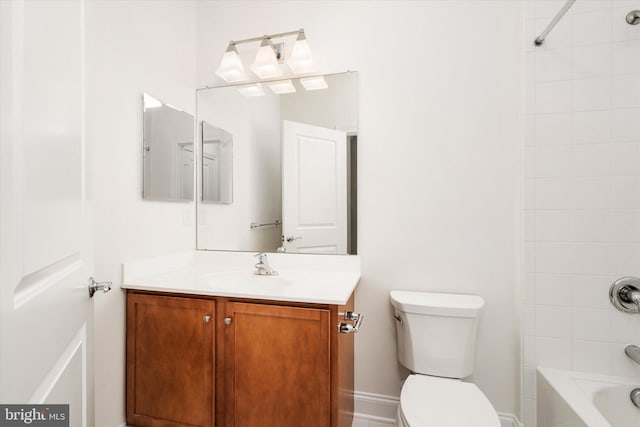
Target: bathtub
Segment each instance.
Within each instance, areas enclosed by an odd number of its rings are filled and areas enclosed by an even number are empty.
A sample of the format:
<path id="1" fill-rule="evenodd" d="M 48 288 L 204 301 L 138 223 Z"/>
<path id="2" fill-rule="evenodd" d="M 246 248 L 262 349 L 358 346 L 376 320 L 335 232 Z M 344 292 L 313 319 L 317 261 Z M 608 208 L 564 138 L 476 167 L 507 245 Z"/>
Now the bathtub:
<path id="1" fill-rule="evenodd" d="M 630 392 L 635 388 L 640 388 L 640 379 L 635 379 L 565 371 L 546 368 L 537 368 L 537 417 L 538 427 L 640 427 L 640 408 L 636 408 L 630 400 Z"/>

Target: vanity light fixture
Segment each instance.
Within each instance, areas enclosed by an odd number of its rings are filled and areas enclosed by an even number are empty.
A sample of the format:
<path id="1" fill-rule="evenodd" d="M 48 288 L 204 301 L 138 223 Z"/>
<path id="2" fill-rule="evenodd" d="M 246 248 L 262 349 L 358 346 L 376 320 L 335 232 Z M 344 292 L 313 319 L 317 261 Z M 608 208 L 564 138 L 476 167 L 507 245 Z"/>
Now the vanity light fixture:
<path id="1" fill-rule="evenodd" d="M 257 97 L 266 95 L 265 94 L 264 90 L 260 83 L 250 84 L 245 85 L 237 86 L 237 90 L 246 97 Z"/>
<path id="2" fill-rule="evenodd" d="M 216 71 L 216 74 L 227 82 L 238 82 L 248 80 L 248 77 L 244 70 L 244 67 L 236 49 L 235 44 L 232 40 L 228 46 L 219 66 Z"/>
<path id="3" fill-rule="evenodd" d="M 247 80 L 248 76 L 244 71 L 244 67 L 236 48 L 239 44 L 260 42 L 256 56 L 249 69 L 261 79 L 272 79 L 283 75 L 282 64 L 286 62 L 294 74 L 308 73 L 315 70 L 315 65 L 311 51 L 303 28 L 299 30 L 234 41 L 230 41 L 226 51 L 216 72 L 219 77 L 228 82 L 232 83 Z M 278 43 L 274 44 L 273 40 L 293 36 L 297 36 L 292 48 L 291 55 L 285 62 L 284 53 L 284 43 Z"/>
<path id="4" fill-rule="evenodd" d="M 277 81 L 272 83 L 268 83 L 269 88 L 276 94 L 282 94 L 293 93 L 297 91 L 291 79 L 287 80 Z"/>
<path id="5" fill-rule="evenodd" d="M 305 90 L 310 91 L 326 89 L 329 87 L 326 81 L 323 76 L 314 76 L 316 77 L 302 78 L 301 77 L 300 82 L 305 89 Z"/>

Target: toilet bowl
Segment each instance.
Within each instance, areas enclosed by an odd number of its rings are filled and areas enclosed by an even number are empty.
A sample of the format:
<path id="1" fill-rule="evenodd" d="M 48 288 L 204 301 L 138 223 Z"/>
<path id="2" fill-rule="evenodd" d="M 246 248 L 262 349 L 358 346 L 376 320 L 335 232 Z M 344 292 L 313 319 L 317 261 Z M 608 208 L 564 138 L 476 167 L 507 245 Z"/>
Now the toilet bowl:
<path id="1" fill-rule="evenodd" d="M 396 420 L 396 427 L 501 427 L 498 415 L 487 398 L 476 385 L 459 380 L 473 374 L 478 317 L 484 302 L 481 297 L 472 295 L 442 294 L 400 291 L 392 291 L 390 297 L 396 323 L 399 361 L 412 372 L 403 385 Z"/>
<path id="2" fill-rule="evenodd" d="M 407 378 L 402 389 L 396 421 L 396 427 L 500 427 L 499 417 L 489 401 L 476 385 L 455 379 L 441 378 L 416 374 L 412 374 Z"/>

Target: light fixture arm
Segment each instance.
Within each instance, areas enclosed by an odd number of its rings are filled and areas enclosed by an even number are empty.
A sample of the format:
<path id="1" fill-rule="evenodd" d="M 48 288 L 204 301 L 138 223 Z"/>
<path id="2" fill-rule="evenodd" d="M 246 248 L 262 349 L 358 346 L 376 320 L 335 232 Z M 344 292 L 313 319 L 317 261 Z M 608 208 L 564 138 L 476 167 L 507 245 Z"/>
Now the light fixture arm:
<path id="1" fill-rule="evenodd" d="M 270 34 L 252 38 L 245 39 L 234 41 L 230 41 L 230 43 L 235 45 L 260 41 L 264 39 L 269 39 L 280 38 L 288 36 L 296 35 L 302 32 L 304 35 L 304 29 L 299 29 L 299 30 L 280 33 Z"/>

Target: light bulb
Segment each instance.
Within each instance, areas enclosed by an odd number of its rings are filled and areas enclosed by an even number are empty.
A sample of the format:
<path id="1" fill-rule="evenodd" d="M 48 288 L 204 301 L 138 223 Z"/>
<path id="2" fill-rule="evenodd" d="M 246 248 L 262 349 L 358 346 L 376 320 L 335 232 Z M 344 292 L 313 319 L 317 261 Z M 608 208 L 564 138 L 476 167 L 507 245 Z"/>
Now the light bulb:
<path id="1" fill-rule="evenodd" d="M 238 82 L 247 80 L 248 77 L 244 70 L 244 67 L 233 42 L 230 42 L 226 51 L 216 72 L 218 76 L 228 82 Z"/>

